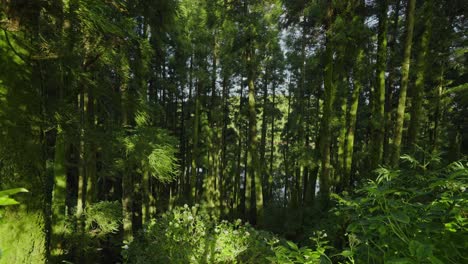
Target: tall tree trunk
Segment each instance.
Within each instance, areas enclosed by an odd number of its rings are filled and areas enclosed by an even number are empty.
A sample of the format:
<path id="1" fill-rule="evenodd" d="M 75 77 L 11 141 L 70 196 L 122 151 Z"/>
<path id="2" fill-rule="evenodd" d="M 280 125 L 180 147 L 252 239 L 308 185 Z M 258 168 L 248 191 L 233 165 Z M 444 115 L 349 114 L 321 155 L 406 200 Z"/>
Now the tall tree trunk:
<path id="1" fill-rule="evenodd" d="M 332 25 L 333 13 L 332 0 L 327 0 L 327 12 L 325 25 L 326 31 L 326 47 L 324 57 L 325 55 L 324 80 L 324 95 L 323 112 L 320 135 L 321 168 L 320 181 L 320 190 L 321 202 L 320 207 L 324 209 L 328 207 L 328 203 L 330 191 L 330 180 L 331 162 L 330 164 L 331 155 L 330 151 L 331 145 L 331 133 L 330 124 L 333 117 L 333 107 L 335 99 L 335 85 L 333 79 L 333 61 L 332 32 Z"/>
<path id="2" fill-rule="evenodd" d="M 200 94 L 202 85 L 200 80 L 198 80 L 196 85 L 195 106 L 195 114 L 193 120 L 193 147 L 192 151 L 191 174 L 190 184 L 191 188 L 191 203 L 194 204 L 197 200 L 197 186 L 198 166 L 197 161 L 199 153 L 198 148 L 199 139 L 200 105 Z"/>
<path id="3" fill-rule="evenodd" d="M 346 139 L 345 159 L 344 178 L 344 182 L 346 186 L 349 186 L 351 177 L 351 172 L 353 161 L 354 136 L 355 134 L 356 120 L 359 103 L 359 99 L 360 93 L 362 89 L 362 70 L 363 66 L 364 52 L 362 48 L 360 48 L 357 55 L 356 62 L 354 69 L 355 73 L 353 77 L 353 88 L 348 115 L 348 125 Z"/>
<path id="4" fill-rule="evenodd" d="M 290 137 L 286 136 L 285 148 L 283 149 L 283 153 L 284 175 L 284 207 L 286 208 L 288 205 L 292 198 L 292 193 L 289 197 L 287 192 L 291 192 L 290 179 L 289 179 L 292 173 L 291 171 L 290 160 L 291 162 L 290 155 Z M 290 92 L 288 96 L 287 95 L 288 103 L 287 113 L 286 120 L 286 125 L 285 127 L 286 131 L 289 131 L 291 122 L 290 121 L 292 95 Z"/>
<path id="5" fill-rule="evenodd" d="M 271 127 L 270 148 L 270 154 L 268 179 L 267 180 L 268 182 L 267 187 L 268 199 L 273 199 L 273 191 L 272 193 L 273 187 L 272 188 L 273 182 L 273 174 L 274 158 L 275 146 L 274 142 L 275 136 L 275 116 L 276 115 L 272 114 L 271 119 Z M 272 90 L 272 101 L 271 106 L 272 112 L 276 107 L 276 96 L 275 85 L 273 85 Z"/>
<path id="6" fill-rule="evenodd" d="M 257 129 L 256 104 L 255 95 L 254 76 L 253 69 L 249 69 L 248 78 L 248 98 L 249 120 L 249 141 L 248 150 L 247 178 L 251 183 L 252 186 L 251 191 L 251 200 L 252 204 L 251 209 L 251 220 L 253 224 L 261 225 L 263 220 L 263 201 L 262 184 L 259 165 Z M 248 64 L 252 64 L 252 49 L 250 46 L 247 57 Z"/>
<path id="7" fill-rule="evenodd" d="M 84 262 L 84 253 L 85 233 L 84 211 L 86 204 L 86 195 L 87 183 L 86 172 L 85 139 L 86 141 L 85 134 L 86 129 L 85 120 L 85 87 L 80 87 L 81 91 L 79 95 L 80 123 L 79 129 L 80 129 L 79 135 L 78 151 L 79 155 L 78 174 L 78 195 L 76 211 L 75 216 L 77 220 L 77 231 L 79 239 L 78 247 L 78 251 L 75 256 L 75 261 L 80 262 Z M 83 86 L 83 83 L 80 84 Z"/>
<path id="8" fill-rule="evenodd" d="M 389 74 L 388 75 L 386 85 L 385 117 L 384 151 L 383 160 L 383 164 L 389 164 L 391 157 L 391 153 L 390 144 L 389 140 L 391 136 L 393 128 L 392 115 L 393 93 L 394 93 L 393 89 L 396 76 L 396 71 L 397 58 L 396 54 L 397 46 L 397 41 L 399 29 L 399 15 L 401 7 L 401 0 L 396 0 L 394 8 L 392 20 L 392 24 L 390 38 L 388 44 L 389 52 L 388 56 L 389 58 L 387 66 Z"/>
<path id="9" fill-rule="evenodd" d="M 298 130 L 299 142 L 300 146 L 304 148 L 303 152 L 307 151 L 308 134 L 304 127 L 307 126 L 304 118 L 305 114 L 306 87 L 305 88 L 306 76 L 306 48 L 307 44 L 306 21 L 304 14 L 302 14 L 303 17 L 301 35 L 301 62 L 300 69 L 299 100 L 298 126 Z M 305 173 L 307 170 L 304 165 L 302 161 L 298 161 L 298 168 L 296 172 L 296 182 L 295 189 L 296 195 L 296 203 L 299 208 L 301 207 L 303 199 L 304 187 L 305 189 L 304 181 L 306 181 L 306 177 Z"/>
<path id="10" fill-rule="evenodd" d="M 261 174 L 260 172 L 258 150 L 257 125 L 256 106 L 255 73 L 255 55 L 254 38 L 257 37 L 253 29 L 254 25 L 248 23 L 247 28 L 247 36 L 248 40 L 246 46 L 246 66 L 247 74 L 248 96 L 249 128 L 248 137 L 249 135 L 247 174 L 247 181 L 251 181 L 251 207 L 250 218 L 252 223 L 261 226 L 263 223 L 263 196 Z M 244 3 L 245 13 L 248 17 L 252 16 L 249 10 L 248 3 Z"/>
<path id="11" fill-rule="evenodd" d="M 263 188 L 262 187 L 263 192 L 263 196 L 266 204 L 269 200 L 268 193 L 268 172 L 266 168 L 266 148 L 267 126 L 267 118 L 268 86 L 268 69 L 265 69 L 264 81 L 263 85 L 263 89 L 262 108 L 263 108 L 262 115 L 261 133 L 260 148 L 260 162 L 262 182 Z"/>
<path id="12" fill-rule="evenodd" d="M 432 0 L 428 0 L 423 4 L 425 4 L 424 15 L 424 30 L 421 39 L 418 56 L 417 57 L 416 72 L 416 76 L 410 113 L 411 118 L 409 123 L 408 134 L 408 138 L 407 142 L 409 147 L 412 148 L 418 143 L 418 137 L 421 125 L 422 106 L 423 102 L 424 90 L 425 79 L 426 63 L 426 59 L 429 47 L 430 38 L 431 34 L 432 10 Z"/>
<path id="13" fill-rule="evenodd" d="M 241 123 L 243 104 L 243 95 L 244 85 L 245 84 L 241 83 L 240 91 L 239 108 L 238 134 L 237 160 L 235 180 L 235 189 L 234 189 L 236 200 L 238 204 L 238 213 L 245 219 L 246 213 L 245 215 L 246 207 L 246 199 L 245 194 L 246 196 L 245 188 L 246 190 L 245 177 L 244 173 L 244 180 L 242 185 L 244 186 L 241 191 L 240 185 L 241 187 L 242 161 L 242 148 L 243 144 L 242 129 L 242 123 Z"/>
<path id="14" fill-rule="evenodd" d="M 414 26 L 414 22 L 415 4 L 416 0 L 409 0 L 408 3 L 406 19 L 406 35 L 404 47 L 404 53 L 402 65 L 402 77 L 397 111 L 395 131 L 394 135 L 393 144 L 392 160 L 391 164 L 393 167 L 397 167 L 399 162 L 404 122 L 406 103 L 406 99 L 409 77 L 409 76 L 412 42 Z"/>
<path id="15" fill-rule="evenodd" d="M 344 65 L 340 65 L 340 85 L 339 97 L 337 100 L 340 106 L 340 111 L 338 119 L 339 125 L 339 132 L 337 142 L 338 147 L 337 150 L 337 172 L 334 178 L 334 182 L 336 185 L 336 191 L 341 192 L 345 187 L 345 182 L 344 178 L 345 170 L 346 138 L 348 128 L 347 126 L 348 100 L 350 87 L 347 70 Z"/>
<path id="16" fill-rule="evenodd" d="M 86 123 L 87 131 L 86 136 L 88 141 L 87 145 L 85 149 L 85 158 L 87 181 L 87 194 L 86 196 L 88 205 L 96 201 L 97 197 L 97 186 L 96 163 L 96 145 L 95 140 L 93 137 L 93 133 L 95 129 L 95 105 L 94 92 L 92 87 L 88 86 L 87 89 L 87 95 L 86 118 Z"/>
<path id="17" fill-rule="evenodd" d="M 440 122 L 442 118 L 442 102 L 443 91 L 444 71 L 444 67 L 442 66 L 440 70 L 439 77 L 437 81 L 439 82 L 434 92 L 435 94 L 435 107 L 433 115 L 433 127 L 431 133 L 431 152 L 434 153 L 438 151 L 439 147 L 439 130 Z"/>
<path id="18" fill-rule="evenodd" d="M 384 143 L 385 123 L 385 74 L 387 59 L 387 15 L 388 5 L 387 0 L 381 0 L 379 3 L 379 14 L 378 37 L 378 44 L 376 68 L 376 87 L 374 90 L 372 120 L 372 125 L 373 129 L 372 134 L 371 151 L 370 158 L 371 156 L 370 169 L 376 169 L 378 165 L 382 163 Z"/>
<path id="19" fill-rule="evenodd" d="M 132 175 L 131 168 L 125 168 L 122 174 L 122 205 L 123 221 L 122 219 L 123 227 L 123 241 L 131 241 L 133 238 L 133 198 L 133 179 Z M 122 86 L 120 90 L 122 91 L 120 95 L 121 97 L 121 118 L 120 122 L 122 127 L 124 130 L 128 129 L 130 116 L 129 110 L 127 106 L 129 102 L 130 98 L 129 97 L 128 84 L 124 82 L 120 85 Z"/>
<path id="20" fill-rule="evenodd" d="M 228 177 L 227 166 L 228 163 L 227 158 L 227 137 L 229 117 L 229 107 L 228 103 L 229 95 L 229 81 L 228 74 L 224 73 L 222 84 L 222 103 L 223 111 L 221 143 L 222 148 L 221 161 L 220 177 L 223 184 L 220 190 L 221 194 L 221 205 L 224 209 L 222 213 L 226 217 L 233 208 L 233 200 L 235 204 L 235 201 L 232 188 L 233 184 L 232 178 Z M 222 204 L 224 200 L 225 204 Z"/>

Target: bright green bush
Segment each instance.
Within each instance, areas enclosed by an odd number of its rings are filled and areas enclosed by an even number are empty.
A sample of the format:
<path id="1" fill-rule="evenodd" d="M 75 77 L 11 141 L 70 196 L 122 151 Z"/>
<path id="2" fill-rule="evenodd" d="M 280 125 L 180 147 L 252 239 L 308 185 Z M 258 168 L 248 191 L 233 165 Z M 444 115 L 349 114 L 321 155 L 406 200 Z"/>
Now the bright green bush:
<path id="1" fill-rule="evenodd" d="M 9 190 L 0 191 L 0 206 L 4 206 L 20 204 L 15 200 L 9 196 L 22 192 L 28 192 L 26 189 L 22 188 L 16 188 L 14 189 L 7 189 Z"/>
<path id="2" fill-rule="evenodd" d="M 43 229 L 44 224 L 42 212 L 38 211 L 27 210 L 26 208 L 15 208 L 15 210 L 8 210 L 5 212 L 0 220 L 0 247 L 2 250 L 2 255 L 0 259 L 0 264 L 25 263 L 45 263 L 44 255 L 45 251 L 45 243 Z"/>
<path id="3" fill-rule="evenodd" d="M 119 201 L 102 201 L 87 205 L 82 220 L 84 224 L 84 232 L 80 232 L 78 228 L 78 220 L 75 214 L 71 214 L 67 217 L 57 220 L 53 227 L 52 242 L 55 246 L 51 253 L 52 257 L 51 262 L 58 263 L 65 261 L 74 261 L 75 255 L 80 254 L 83 261 L 87 263 L 101 263 L 106 261 L 106 256 L 103 256 L 102 250 L 105 246 L 109 249 L 116 249 L 117 253 L 120 248 L 121 240 L 119 234 L 119 230 L 122 220 L 122 207 Z"/>
<path id="4" fill-rule="evenodd" d="M 352 194 L 332 195 L 336 203 L 327 218 L 322 219 L 328 226 L 330 246 L 325 232 L 316 232 L 312 239 L 314 247 L 299 247 L 294 243 L 282 240 L 269 233 L 255 230 L 250 226 L 239 223 L 218 222 L 195 207 L 176 208 L 151 223 L 124 251 L 124 257 L 128 263 L 272 263 L 283 264 L 306 263 L 434 263 L 467 263 L 466 250 L 468 246 L 467 214 L 468 202 L 467 186 L 468 180 L 468 169 L 465 163 L 457 162 L 445 167 L 439 167 L 437 158 L 429 158 L 430 162 L 420 162 L 408 156 L 404 156 L 405 163 L 400 170 L 378 169 L 378 178 L 369 181 Z"/>
<path id="5" fill-rule="evenodd" d="M 332 212 L 344 223 L 349 223 L 347 230 L 350 241 L 348 250 L 357 263 L 467 263 L 466 250 L 468 246 L 467 218 L 468 198 L 467 190 L 468 171 L 467 166 L 460 162 L 454 163 L 444 168 L 431 167 L 430 163 L 420 162 L 406 155 L 407 168 L 396 171 L 382 168 L 378 171 L 379 175 L 375 181 L 370 181 L 357 192 L 358 196 L 345 198 L 334 196 L 340 205 Z"/>
<path id="6" fill-rule="evenodd" d="M 328 242 L 326 239 L 326 233 L 320 232 L 316 232 L 316 236 L 310 239 L 314 242 L 316 247 L 315 251 L 308 247 L 303 247 L 299 248 L 295 243 L 289 241 L 285 241 L 287 245 L 282 245 L 280 244 L 273 247 L 273 249 L 275 256 L 266 258 L 272 262 L 270 263 L 285 264 L 293 264 L 297 263 L 312 264 L 328 264 L 332 263 L 331 259 L 326 255 L 326 250 L 332 248 L 328 246 Z"/>
<path id="7" fill-rule="evenodd" d="M 288 241 L 286 245 L 276 245 L 273 249 L 275 256 L 267 258 L 273 263 L 422 263 L 467 263 L 466 250 L 468 246 L 467 210 L 468 206 L 468 169 L 466 164 L 458 162 L 439 168 L 437 158 L 430 158 L 425 162 L 421 162 L 409 156 L 404 156 L 405 164 L 400 171 L 382 168 L 377 171 L 379 175 L 376 180 L 371 180 L 353 194 L 332 195 L 337 203 L 327 218 L 322 220 L 327 228 L 335 245 L 341 244 L 337 240 L 344 241 L 345 246 L 341 248 L 334 248 L 328 245 L 325 233 L 319 232 L 312 239 L 316 246 L 315 251 L 308 247 L 300 247 Z M 340 234 L 341 227 L 347 231 Z"/>
<path id="8" fill-rule="evenodd" d="M 9 196 L 11 196 L 18 193 L 24 192 L 28 192 L 29 191 L 23 188 L 14 188 L 16 189 L 11 189 L 0 191 L 0 207 L 15 205 L 19 204 L 19 202 L 14 199 Z M 0 228 L 0 244 L 7 244 L 8 240 L 11 235 L 8 235 L 7 231 L 11 231 L 12 230 L 4 229 Z M 0 247 L 0 264 L 3 252 L 2 247 Z M 2 217 L 2 211 L 0 208 L 0 218 Z M 8 244 L 10 244 L 9 248 L 11 248 L 11 244 L 9 242 Z M 0 219 L 0 224 L 1 224 L 1 220 Z M 1 236 L 5 236 L 2 238 Z"/>
<path id="9" fill-rule="evenodd" d="M 200 211 L 198 206 L 190 208 L 186 206 L 171 210 L 158 219 L 152 221 L 138 237 L 130 244 L 123 254 L 128 263 L 269 263 L 266 257 L 273 255 L 270 245 L 275 241 L 275 237 L 269 233 L 256 230 L 248 225 L 244 225 L 239 221 L 232 223 L 224 221 L 218 222 L 207 214 Z"/>
<path id="10" fill-rule="evenodd" d="M 96 237 L 101 238 L 107 235 L 118 233 L 120 225 L 122 221 L 122 209 L 120 202 L 116 201 L 102 201 L 97 203 L 89 205 L 85 210 L 86 228 L 91 237 Z"/>

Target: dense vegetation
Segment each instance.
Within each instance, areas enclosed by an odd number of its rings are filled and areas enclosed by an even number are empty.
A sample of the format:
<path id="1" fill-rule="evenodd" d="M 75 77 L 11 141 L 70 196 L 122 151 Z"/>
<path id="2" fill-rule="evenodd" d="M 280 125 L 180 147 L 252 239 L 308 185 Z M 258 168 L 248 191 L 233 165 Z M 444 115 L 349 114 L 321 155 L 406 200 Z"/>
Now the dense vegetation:
<path id="1" fill-rule="evenodd" d="M 436 263 L 468 263 L 468 192 L 468 95 L 466 3 L 462 0 L 346 0 L 132 0 L 61 0 L 51 1 L 1 0 L 0 13 L 0 263 Z"/>

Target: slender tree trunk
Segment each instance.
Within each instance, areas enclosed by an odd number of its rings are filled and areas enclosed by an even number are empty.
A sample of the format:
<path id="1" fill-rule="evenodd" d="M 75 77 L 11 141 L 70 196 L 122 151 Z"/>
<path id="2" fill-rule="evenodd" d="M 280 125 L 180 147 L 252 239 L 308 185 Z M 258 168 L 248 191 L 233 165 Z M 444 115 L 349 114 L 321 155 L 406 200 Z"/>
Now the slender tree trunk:
<path id="1" fill-rule="evenodd" d="M 199 135 L 200 109 L 200 99 L 201 85 L 202 87 L 201 81 L 198 81 L 196 85 L 195 105 L 195 112 L 193 124 L 193 148 L 192 152 L 191 173 L 191 177 L 190 181 L 191 189 L 191 203 L 194 204 L 197 200 L 197 182 L 198 166 L 197 161 L 199 153 L 198 148 Z"/>
<path id="2" fill-rule="evenodd" d="M 340 95 L 338 99 L 340 107 L 340 114 L 338 119 L 339 123 L 339 133 L 337 143 L 338 147 L 337 160 L 336 168 L 337 166 L 338 175 L 335 175 L 334 183 L 336 184 L 336 191 L 340 193 L 344 189 L 346 184 L 344 179 L 345 171 L 346 145 L 347 133 L 348 128 L 347 125 L 348 103 L 348 90 L 350 90 L 347 69 L 346 70 L 343 64 L 340 68 L 342 76 L 340 76 L 341 82 L 340 80 L 341 86 L 340 91 Z"/>
<path id="3" fill-rule="evenodd" d="M 290 139 L 288 135 L 286 138 L 285 147 L 283 150 L 284 175 L 284 207 L 286 208 L 291 201 L 292 199 L 292 192 L 289 197 L 287 192 L 291 192 L 290 179 L 291 174 L 290 161 L 291 163 L 290 154 Z M 291 97 L 292 97 L 291 93 L 290 93 L 287 98 L 288 98 L 288 104 L 286 122 L 286 131 L 290 131 L 290 125 L 291 103 Z"/>
<path id="4" fill-rule="evenodd" d="M 412 42 L 414 25 L 415 4 L 416 0 L 409 0 L 408 3 L 406 21 L 406 37 L 404 47 L 404 53 L 402 67 L 402 77 L 397 111 L 395 132 L 394 134 L 393 145 L 392 160 L 391 165 L 397 168 L 398 164 L 400 155 L 403 130 L 405 113 L 406 101 L 407 90 L 408 86 L 410 65 Z"/>
<path id="5" fill-rule="evenodd" d="M 299 96 L 298 101 L 299 99 L 298 134 L 300 139 L 299 144 L 304 147 L 304 152 L 306 152 L 307 146 L 307 134 L 304 127 L 308 125 L 304 121 L 305 111 L 306 89 L 305 85 L 306 77 L 305 70 L 306 72 L 306 48 L 307 44 L 306 33 L 306 19 L 303 14 L 301 41 L 301 58 L 300 73 Z M 298 163 L 298 167 L 296 171 L 296 183 L 295 185 L 296 199 L 295 203 L 297 204 L 298 208 L 301 208 L 303 197 L 304 190 L 303 192 L 305 177 L 304 173 L 306 170 L 304 165 L 300 160 Z"/>
<path id="6" fill-rule="evenodd" d="M 227 166 L 228 161 L 227 160 L 227 136 L 229 117 L 229 107 L 228 103 L 229 93 L 228 81 L 229 79 L 227 74 L 225 73 L 223 77 L 222 86 L 222 95 L 223 113 L 221 142 L 222 150 L 221 159 L 220 180 L 223 184 L 220 190 L 221 194 L 221 205 L 223 209 L 223 215 L 227 215 L 232 208 L 232 201 L 235 201 L 232 195 L 233 193 L 232 188 L 233 184 L 232 179 L 228 177 Z M 228 197 L 228 190 L 230 194 Z M 224 200 L 225 204 L 222 204 Z"/>
<path id="7" fill-rule="evenodd" d="M 442 101 L 441 103 L 443 93 L 444 69 L 444 67 L 441 67 L 439 78 L 439 83 L 436 88 L 435 95 L 435 109 L 433 115 L 433 128 L 431 134 L 431 145 L 432 147 L 431 152 L 433 153 L 437 151 L 438 151 L 439 147 L 439 133 L 440 119 L 441 121 L 443 111 L 442 110 Z"/>
<path id="8" fill-rule="evenodd" d="M 122 195 L 123 231 L 123 240 L 130 242 L 133 238 L 133 221 L 132 217 L 133 207 L 133 179 L 130 168 L 125 168 L 122 175 Z M 128 87 L 127 83 L 122 83 L 121 94 L 121 114 L 122 114 L 120 122 L 124 130 L 128 129 L 129 123 L 129 110 L 127 106 L 130 100 L 129 95 Z"/>
<path id="9" fill-rule="evenodd" d="M 256 97 L 255 82 L 255 57 L 254 38 L 256 36 L 252 29 L 253 25 L 249 24 L 247 36 L 248 40 L 246 48 L 246 59 L 247 73 L 248 95 L 249 125 L 248 166 L 247 180 L 251 182 L 251 201 L 252 205 L 250 214 L 252 223 L 261 226 L 263 223 L 263 196 L 261 174 L 260 172 L 258 150 L 257 126 L 256 107 L 256 102 L 255 95 Z M 251 16 L 247 2 L 245 5 L 245 11 L 247 16 Z"/>
<path id="10" fill-rule="evenodd" d="M 249 93 L 249 136 L 250 140 L 249 145 L 250 166 L 247 167 L 250 168 L 250 179 L 252 182 L 252 195 L 255 200 L 252 213 L 254 216 L 252 220 L 253 223 L 259 226 L 263 225 L 263 197 L 262 184 L 259 161 L 258 152 L 257 122 L 256 111 L 255 89 L 253 76 L 253 72 L 249 73 L 250 77 L 248 81 Z"/>
<path id="11" fill-rule="evenodd" d="M 385 123 L 385 74 L 387 59 L 387 15 L 388 5 L 387 0 L 381 0 L 379 4 L 379 9 L 378 42 L 376 69 L 376 87 L 374 90 L 373 102 L 372 123 L 373 130 L 372 132 L 371 153 L 370 158 L 371 156 L 371 170 L 377 168 L 378 165 L 382 163 L 384 143 Z"/>
<path id="12" fill-rule="evenodd" d="M 332 23 L 333 15 L 332 0 L 327 0 L 328 3 L 326 19 L 326 47 L 324 57 L 325 55 L 324 82 L 324 94 L 323 113 L 321 125 L 320 139 L 321 159 L 320 190 L 321 201 L 320 208 L 327 208 L 329 198 L 330 190 L 331 162 L 330 164 L 331 133 L 330 124 L 333 117 L 333 107 L 335 99 L 335 85 L 333 79 L 333 50 L 331 38 L 332 38 Z"/>
<path id="13" fill-rule="evenodd" d="M 263 196 L 266 204 L 269 199 L 268 194 L 268 173 L 266 167 L 266 148 L 267 126 L 267 118 L 268 86 L 268 69 L 265 69 L 265 73 L 264 77 L 262 107 L 263 105 L 262 118 L 261 130 L 260 151 L 260 163 L 263 189 Z"/>
<path id="14" fill-rule="evenodd" d="M 85 148 L 85 152 L 86 160 L 85 158 L 87 181 L 87 192 L 86 196 L 88 205 L 95 202 L 97 198 L 97 186 L 96 163 L 96 144 L 92 134 L 95 129 L 95 104 L 94 93 L 91 87 L 88 86 L 86 113 L 86 124 L 87 130 L 85 134 L 87 135 L 88 143 Z"/>
<path id="15" fill-rule="evenodd" d="M 238 203 L 238 213 L 245 219 L 246 213 L 245 215 L 247 205 L 246 202 L 246 195 L 245 172 L 244 174 L 243 189 L 240 188 L 241 182 L 242 166 L 241 168 L 242 160 L 242 149 L 243 143 L 241 117 L 242 119 L 243 99 L 243 95 L 244 85 L 242 82 L 241 86 L 239 103 L 238 136 L 239 141 L 237 149 L 237 160 L 235 186 L 235 193 L 237 198 L 236 200 Z"/>
<path id="16" fill-rule="evenodd" d="M 401 0 L 396 0 L 394 11 L 392 19 L 393 23 L 391 30 L 390 38 L 388 43 L 389 53 L 388 68 L 387 66 L 389 72 L 387 80 L 386 90 L 385 113 L 385 120 L 384 149 L 384 155 L 383 164 L 389 164 L 391 157 L 391 153 L 389 141 L 393 128 L 392 115 L 393 93 L 394 81 L 396 78 L 396 71 L 395 66 L 397 62 L 395 51 L 397 48 L 397 43 L 399 23 L 399 15 L 401 7 Z"/>
<path id="17" fill-rule="evenodd" d="M 353 158 L 354 139 L 357 113 L 359 104 L 359 99 L 360 93 L 362 89 L 362 68 L 363 66 L 364 52 L 362 48 L 358 52 L 357 59 L 356 57 L 355 73 L 356 73 L 353 77 L 353 89 L 348 116 L 349 125 L 348 126 L 346 138 L 345 160 L 344 179 L 345 186 L 349 186 L 351 177 L 351 173 Z"/>
<path id="18" fill-rule="evenodd" d="M 275 146 L 274 142 L 275 136 L 275 116 L 276 115 L 272 114 L 271 119 L 271 127 L 270 148 L 270 158 L 269 165 L 268 182 L 267 186 L 268 190 L 268 199 L 273 199 L 272 187 L 273 183 L 273 176 L 274 156 Z M 271 109 L 275 109 L 276 107 L 275 102 L 276 104 L 276 96 L 275 85 L 273 85 L 272 90 L 272 98 Z"/>
<path id="19" fill-rule="evenodd" d="M 424 17 L 424 30 L 421 39 L 418 56 L 417 55 L 416 74 L 416 78 L 414 88 L 412 101 L 410 113 L 411 118 L 409 123 L 408 134 L 408 138 L 407 142 L 409 147 L 412 148 L 418 143 L 418 136 L 420 131 L 421 123 L 422 108 L 424 92 L 425 77 L 426 65 L 426 59 L 429 47 L 431 33 L 432 11 L 432 0 L 425 1 Z"/>
<path id="20" fill-rule="evenodd" d="M 79 237 L 78 250 L 75 257 L 75 261 L 79 262 L 83 262 L 85 256 L 83 250 L 84 250 L 85 236 L 84 210 L 86 205 L 86 198 L 87 182 L 86 173 L 85 138 L 85 130 L 86 132 L 85 123 L 85 92 L 83 86 L 79 96 L 80 122 L 80 133 L 78 148 L 79 158 L 78 173 L 78 191 L 77 208 L 75 216 L 77 220 L 77 232 Z"/>

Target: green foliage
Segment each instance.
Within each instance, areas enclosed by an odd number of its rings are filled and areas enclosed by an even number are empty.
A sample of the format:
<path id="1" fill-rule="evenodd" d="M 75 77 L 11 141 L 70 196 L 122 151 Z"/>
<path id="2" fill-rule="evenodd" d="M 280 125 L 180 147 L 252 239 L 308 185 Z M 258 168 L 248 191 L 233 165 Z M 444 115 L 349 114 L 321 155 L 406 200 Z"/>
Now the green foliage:
<path id="1" fill-rule="evenodd" d="M 76 227 L 77 217 L 73 213 L 61 220 L 56 222 L 53 228 L 54 232 L 55 243 L 59 244 L 52 253 L 53 258 L 52 262 L 58 262 L 66 260 L 71 257 L 74 251 L 78 248 L 84 250 L 86 256 L 86 260 L 90 262 L 98 262 L 101 257 L 101 251 L 104 245 L 116 247 L 121 241 L 118 235 L 122 221 L 122 207 L 120 201 L 102 201 L 92 204 L 88 204 L 84 212 L 84 232 L 77 232 Z"/>
<path id="2" fill-rule="evenodd" d="M 464 263 L 466 259 L 463 253 L 468 246 L 466 235 L 468 230 L 467 225 L 466 208 L 468 208 L 468 196 L 466 190 L 468 182 L 468 169 L 466 163 L 456 162 L 445 167 L 428 169 L 432 163 L 427 163 L 405 155 L 404 159 L 408 162 L 408 168 L 397 171 L 382 168 L 378 170 L 379 175 L 375 181 L 370 181 L 357 191 L 357 197 L 335 197 L 339 206 L 332 211 L 344 224 L 349 223 L 347 226 L 349 251 L 356 257 L 356 262 L 393 263 Z"/>
<path id="3" fill-rule="evenodd" d="M 42 213 L 35 211 L 26 210 L 22 208 L 15 210 L 9 210 L 12 208 L 9 208 L 0 220 L 0 245 L 1 251 L 0 264 L 23 263 L 45 263 L 44 254 L 45 249 L 44 244 L 43 225 L 44 225 Z"/>
<path id="4" fill-rule="evenodd" d="M 240 220 L 230 223 L 225 221 L 217 222 L 197 206 L 191 207 L 185 206 L 171 210 L 158 219 L 153 220 L 135 240 L 129 244 L 127 249 L 122 251 L 127 263 L 242 263 L 269 263 L 265 257 L 273 255 L 271 247 L 278 239 L 271 234 L 263 231 L 258 231 L 248 225 L 242 225 Z"/>
<path id="5" fill-rule="evenodd" d="M 175 147 L 175 139 L 169 135 L 167 131 L 147 126 L 139 126 L 136 128 L 127 132 L 131 135 L 120 136 L 120 141 L 124 147 L 125 155 L 125 159 L 119 161 L 118 163 L 121 165 L 122 169 L 126 169 L 138 166 L 141 172 L 147 172 L 152 176 L 163 182 L 169 182 L 178 174 L 178 168 L 176 156 L 177 150 Z M 145 119 L 140 115 L 139 119 Z M 143 124 L 144 122 L 140 120 Z"/>
<path id="6" fill-rule="evenodd" d="M 4 206 L 11 205 L 19 204 L 15 199 L 8 197 L 17 193 L 23 192 L 27 192 L 29 191 L 23 188 L 16 188 L 14 189 L 7 189 L 9 190 L 0 191 L 0 206 Z"/>
<path id="7" fill-rule="evenodd" d="M 267 257 L 272 263 L 285 264 L 303 263 L 312 264 L 328 263 L 332 263 L 331 259 L 325 254 L 326 250 L 331 248 L 328 243 L 325 239 L 327 235 L 322 232 L 317 232 L 315 237 L 310 239 L 315 243 L 317 249 L 313 250 L 307 247 L 303 247 L 299 248 L 294 242 L 287 241 L 287 246 L 281 244 L 273 248 L 275 255 L 274 257 Z"/>
<path id="8" fill-rule="evenodd" d="M 86 228 L 91 235 L 91 236 L 102 237 L 109 234 L 113 234 L 119 232 L 119 227 L 122 221 L 122 211 L 120 202 L 116 201 L 102 201 L 97 203 L 90 205 L 85 209 Z"/>
<path id="9" fill-rule="evenodd" d="M 0 191 L 0 207 L 3 206 L 5 206 L 19 204 L 15 199 L 8 197 L 11 195 L 22 192 L 28 192 L 26 189 L 22 188 L 16 188 L 14 189 L 10 189 L 2 191 Z M 2 250 L 0 246 L 0 259 L 2 255 Z M 0 215 L 0 219 L 2 217 L 1 213 Z"/>

